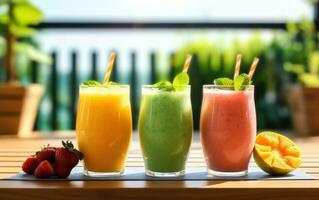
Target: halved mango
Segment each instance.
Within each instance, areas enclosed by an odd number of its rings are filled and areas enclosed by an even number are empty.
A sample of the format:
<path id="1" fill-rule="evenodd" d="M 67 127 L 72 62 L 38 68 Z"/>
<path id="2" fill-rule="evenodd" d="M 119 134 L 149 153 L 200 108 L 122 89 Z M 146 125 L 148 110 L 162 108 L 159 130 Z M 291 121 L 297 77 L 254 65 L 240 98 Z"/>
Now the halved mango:
<path id="1" fill-rule="evenodd" d="M 274 132 L 266 131 L 257 135 L 257 136 L 253 153 L 254 159 L 257 165 L 264 171 L 272 175 L 282 175 L 287 174 L 297 168 L 301 165 L 301 153 L 299 149 L 294 142 L 287 137 L 283 135 Z"/>

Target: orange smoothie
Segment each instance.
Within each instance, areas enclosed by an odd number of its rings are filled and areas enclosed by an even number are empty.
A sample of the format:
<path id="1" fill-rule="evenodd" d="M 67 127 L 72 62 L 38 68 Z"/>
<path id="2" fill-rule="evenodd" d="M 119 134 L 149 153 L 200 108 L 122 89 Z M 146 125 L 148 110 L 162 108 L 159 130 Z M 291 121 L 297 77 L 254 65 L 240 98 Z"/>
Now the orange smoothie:
<path id="1" fill-rule="evenodd" d="M 112 175 L 121 174 L 124 170 L 125 163 L 132 135 L 132 124 L 129 86 L 123 85 L 95 86 L 85 86 L 81 85 L 78 106 L 76 128 L 78 148 L 84 154 L 84 175 Z"/>

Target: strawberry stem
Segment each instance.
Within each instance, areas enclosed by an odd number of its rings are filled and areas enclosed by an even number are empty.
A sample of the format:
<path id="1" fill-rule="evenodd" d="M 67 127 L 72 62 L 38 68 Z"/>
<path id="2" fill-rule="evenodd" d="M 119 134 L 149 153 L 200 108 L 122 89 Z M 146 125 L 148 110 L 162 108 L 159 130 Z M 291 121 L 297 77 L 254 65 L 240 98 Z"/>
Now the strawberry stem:
<path id="1" fill-rule="evenodd" d="M 69 140 L 65 141 L 62 140 L 62 143 L 63 147 L 74 153 L 75 153 L 75 155 L 79 158 L 77 159 L 82 160 L 83 158 L 83 153 L 82 153 L 78 150 L 75 148 L 74 147 L 73 143 L 70 141 Z"/>

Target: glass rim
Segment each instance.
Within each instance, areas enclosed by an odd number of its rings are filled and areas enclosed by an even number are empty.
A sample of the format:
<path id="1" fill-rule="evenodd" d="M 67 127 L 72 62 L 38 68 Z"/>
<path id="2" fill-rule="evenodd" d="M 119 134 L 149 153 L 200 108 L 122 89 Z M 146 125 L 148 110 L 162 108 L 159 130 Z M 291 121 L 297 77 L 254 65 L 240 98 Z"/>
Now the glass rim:
<path id="1" fill-rule="evenodd" d="M 212 89 L 217 88 L 215 89 L 224 88 L 232 88 L 235 86 L 231 85 L 221 85 L 209 84 L 205 84 L 204 86 L 203 84 L 203 89 Z M 242 85 L 242 86 L 250 88 L 254 88 L 254 85 Z"/>
<path id="2" fill-rule="evenodd" d="M 157 89 L 158 89 L 158 87 L 153 85 L 147 84 L 146 85 L 142 85 L 142 88 Z M 185 87 L 189 88 L 192 86 L 188 84 L 189 85 L 177 85 L 177 87 Z"/>
<path id="3" fill-rule="evenodd" d="M 234 86 L 232 85 L 216 85 L 212 84 L 210 85 L 203 85 L 202 89 L 203 91 L 203 93 L 211 92 L 226 91 L 237 93 L 247 92 L 254 91 L 255 86 L 253 85 L 244 85 L 242 86 L 246 88 L 243 90 L 238 91 L 234 90 Z"/>
<path id="4" fill-rule="evenodd" d="M 141 89 L 142 93 L 142 94 L 151 92 L 154 93 L 189 93 L 191 90 L 191 85 L 179 85 L 175 86 L 175 89 L 169 90 L 162 89 L 156 86 L 152 85 L 142 85 Z M 176 89 L 178 90 L 175 90 Z"/>
<path id="5" fill-rule="evenodd" d="M 128 84 L 122 84 L 106 85 L 84 85 L 82 84 L 78 87 L 83 88 L 99 88 L 103 89 L 112 88 L 130 88 L 130 85 Z"/>

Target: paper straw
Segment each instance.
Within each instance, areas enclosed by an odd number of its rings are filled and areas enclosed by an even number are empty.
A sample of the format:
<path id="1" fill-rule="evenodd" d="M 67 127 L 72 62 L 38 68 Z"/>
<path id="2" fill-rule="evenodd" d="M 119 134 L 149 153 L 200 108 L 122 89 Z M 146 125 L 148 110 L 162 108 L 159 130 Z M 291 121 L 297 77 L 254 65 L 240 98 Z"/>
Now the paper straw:
<path id="1" fill-rule="evenodd" d="M 250 70 L 248 75 L 250 80 L 252 80 L 254 73 L 256 69 L 257 65 L 259 61 L 259 59 L 255 57 L 252 64 L 250 68 Z"/>
<path id="2" fill-rule="evenodd" d="M 107 69 L 104 79 L 104 84 L 108 83 L 110 78 L 114 63 L 116 55 L 116 53 L 112 52 L 109 59 L 109 63 L 107 67 Z"/>
<path id="3" fill-rule="evenodd" d="M 192 55 L 188 54 L 184 64 L 183 71 L 184 72 L 186 72 L 186 74 L 188 70 L 192 59 Z"/>
<path id="4" fill-rule="evenodd" d="M 238 54 L 236 57 L 236 62 L 234 74 L 234 81 L 236 79 L 239 74 L 240 70 L 241 60 L 241 54 Z"/>

